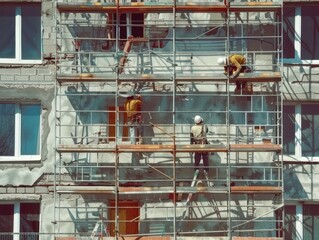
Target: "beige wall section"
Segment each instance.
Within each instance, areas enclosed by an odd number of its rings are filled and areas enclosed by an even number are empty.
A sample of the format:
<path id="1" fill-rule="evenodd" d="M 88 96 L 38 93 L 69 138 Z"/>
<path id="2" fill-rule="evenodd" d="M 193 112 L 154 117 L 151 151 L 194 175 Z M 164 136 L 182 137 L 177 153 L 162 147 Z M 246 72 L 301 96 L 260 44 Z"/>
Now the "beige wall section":
<path id="1" fill-rule="evenodd" d="M 315 65 L 311 67 L 307 64 L 303 65 L 294 64 L 288 65 L 284 67 L 283 75 L 284 79 L 283 91 L 284 101 L 313 101 L 319 99 L 319 68 Z"/>
<path id="2" fill-rule="evenodd" d="M 0 172 L 1 174 L 0 181 L 2 186 L 8 185 L 8 184 L 16 186 L 23 185 L 33 185 L 45 173 L 49 173 L 53 172 L 54 160 L 55 158 L 54 139 L 54 88 L 53 84 L 45 84 L 41 86 L 41 81 L 37 84 L 30 84 L 26 81 L 18 85 L 13 85 L 7 84 L 2 86 L 0 81 L 0 101 L 15 101 L 19 102 L 30 101 L 40 102 L 41 106 L 42 114 L 41 124 L 41 160 L 32 162 L 25 161 L 7 162 L 1 162 Z M 12 74 L 17 71 L 12 68 Z M 46 76 L 43 74 L 42 79 L 44 80 Z M 34 72 L 37 72 L 36 68 Z M 27 80 L 28 76 L 25 77 Z"/>
<path id="3" fill-rule="evenodd" d="M 55 109 L 54 102 L 55 72 L 55 53 L 56 47 L 54 38 L 55 34 L 54 7 L 54 1 L 38 1 L 34 0 L 28 2 L 39 2 L 42 6 L 42 28 L 43 58 L 42 64 L 32 65 L 8 65 L 2 64 L 0 67 L 0 101 L 15 101 L 19 102 L 30 101 L 35 101 L 40 103 L 42 112 L 41 127 L 41 160 L 32 162 L 1 162 L 0 169 L 0 182 L 1 186 L 11 185 L 12 186 L 31 186 L 40 181 L 42 176 L 48 173 L 52 175 L 55 158 L 55 141 L 54 137 L 55 119 L 54 113 Z M 20 3 L 22 1 L 15 1 Z"/>

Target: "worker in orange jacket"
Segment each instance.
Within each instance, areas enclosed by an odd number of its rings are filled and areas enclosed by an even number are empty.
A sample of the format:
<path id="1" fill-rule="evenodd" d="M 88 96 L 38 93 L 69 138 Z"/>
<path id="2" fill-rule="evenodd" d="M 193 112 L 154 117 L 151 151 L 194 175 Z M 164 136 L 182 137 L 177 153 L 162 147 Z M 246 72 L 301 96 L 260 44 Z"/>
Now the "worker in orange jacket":
<path id="1" fill-rule="evenodd" d="M 231 55 L 227 58 L 223 57 L 218 59 L 218 64 L 224 66 L 224 73 L 225 75 L 230 77 L 231 78 L 236 78 L 238 77 L 240 73 L 251 72 L 251 69 L 247 66 L 246 65 L 246 59 L 243 55 L 239 54 L 234 54 L 232 55 Z M 236 81 L 236 86 L 235 93 L 240 93 L 242 88 L 244 92 L 245 90 L 246 92 L 246 82 L 244 81 Z"/>
<path id="2" fill-rule="evenodd" d="M 126 101 L 124 104 L 124 108 L 127 114 L 127 124 L 129 128 L 130 132 L 130 140 L 132 144 L 137 144 L 135 143 L 142 144 L 143 142 L 143 129 L 142 125 L 143 121 L 141 111 L 142 104 L 142 100 L 140 95 L 135 95 L 131 94 L 127 96 Z M 138 136 L 138 142 L 135 141 Z"/>

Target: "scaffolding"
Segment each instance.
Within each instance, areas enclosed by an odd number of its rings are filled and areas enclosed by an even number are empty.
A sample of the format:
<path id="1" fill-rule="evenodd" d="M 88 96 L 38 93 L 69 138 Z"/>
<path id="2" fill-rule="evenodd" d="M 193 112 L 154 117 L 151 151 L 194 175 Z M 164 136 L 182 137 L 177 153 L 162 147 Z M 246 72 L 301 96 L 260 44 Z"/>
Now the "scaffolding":
<path id="1" fill-rule="evenodd" d="M 281 87 L 282 75 L 282 1 L 175 1 L 165 0 L 143 1 L 73 1 L 61 0 L 56 2 L 56 128 L 55 205 L 56 239 L 71 238 L 77 239 L 93 237 L 101 218 L 108 231 L 102 239 L 245 239 L 283 239 L 283 194 L 282 135 L 281 131 L 282 101 Z M 130 144 L 124 104 L 127 96 L 132 93 L 142 96 L 143 144 Z M 235 79 L 224 75 L 222 67 L 217 65 L 217 59 L 237 53 L 244 55 L 252 72 L 242 73 Z M 190 144 L 190 130 L 195 115 L 200 115 L 209 130 L 207 134 L 209 144 Z M 199 171 L 194 170 L 194 153 L 209 153 L 209 172 L 201 165 Z M 248 83 L 250 90 L 238 93 L 233 92 L 237 81 Z"/>

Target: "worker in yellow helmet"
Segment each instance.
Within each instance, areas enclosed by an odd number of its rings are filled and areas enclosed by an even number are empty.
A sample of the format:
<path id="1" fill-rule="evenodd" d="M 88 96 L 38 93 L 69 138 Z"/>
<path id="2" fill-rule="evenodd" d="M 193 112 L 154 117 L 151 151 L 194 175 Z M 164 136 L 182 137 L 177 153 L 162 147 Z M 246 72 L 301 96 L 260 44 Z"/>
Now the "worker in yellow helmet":
<path id="1" fill-rule="evenodd" d="M 246 59 L 243 55 L 239 54 L 235 54 L 231 55 L 227 58 L 223 57 L 218 59 L 218 64 L 224 66 L 224 73 L 225 75 L 230 77 L 231 78 L 236 78 L 238 77 L 240 73 L 249 72 L 251 72 L 251 69 L 247 66 L 246 65 Z M 236 86 L 235 93 L 240 93 L 241 89 L 246 90 L 246 82 L 244 81 L 236 81 Z"/>

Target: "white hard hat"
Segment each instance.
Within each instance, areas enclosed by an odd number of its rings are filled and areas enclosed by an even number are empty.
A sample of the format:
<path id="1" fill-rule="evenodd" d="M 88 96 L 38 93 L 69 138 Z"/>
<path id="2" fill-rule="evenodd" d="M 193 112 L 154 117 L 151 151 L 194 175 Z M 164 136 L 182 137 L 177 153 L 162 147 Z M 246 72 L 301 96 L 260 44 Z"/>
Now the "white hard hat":
<path id="1" fill-rule="evenodd" d="M 226 65 L 226 58 L 224 57 L 218 58 L 218 59 L 217 63 L 218 61 L 218 65 Z"/>
<path id="2" fill-rule="evenodd" d="M 202 116 L 196 115 L 194 119 L 194 122 L 197 124 L 203 121 L 204 120 L 200 117 Z"/>

